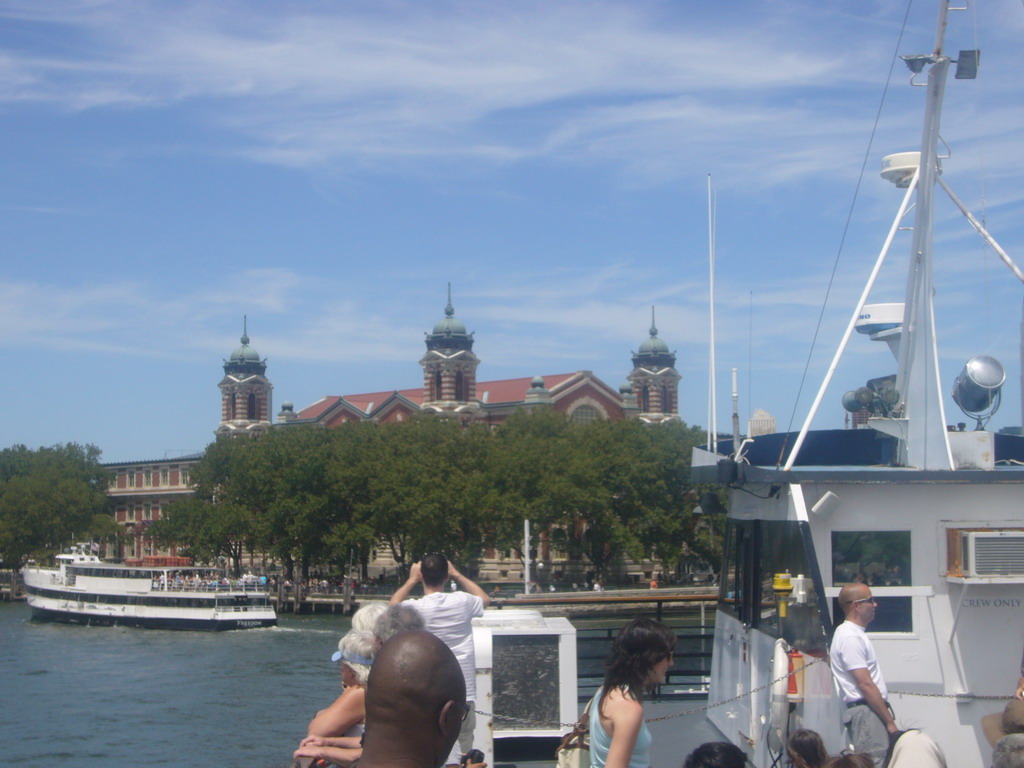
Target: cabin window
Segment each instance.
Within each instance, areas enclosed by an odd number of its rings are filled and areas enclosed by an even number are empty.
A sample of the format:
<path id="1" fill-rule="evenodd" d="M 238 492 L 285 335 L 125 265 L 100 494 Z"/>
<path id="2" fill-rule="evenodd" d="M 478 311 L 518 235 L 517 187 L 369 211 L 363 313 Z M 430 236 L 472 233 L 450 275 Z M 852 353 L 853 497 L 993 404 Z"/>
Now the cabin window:
<path id="1" fill-rule="evenodd" d="M 911 586 L 911 531 L 832 531 L 832 578 L 834 587 L 854 582 L 865 583 L 872 587 L 896 587 Z M 912 609 L 912 598 L 908 596 L 893 596 L 877 595 L 876 615 L 867 630 L 873 632 L 913 632 Z M 836 626 L 843 621 L 843 612 L 836 598 L 832 608 Z"/>
<path id="2" fill-rule="evenodd" d="M 820 585 L 816 584 L 815 576 L 817 565 L 808 560 L 810 530 L 806 523 L 791 521 L 730 521 L 726 536 L 726 551 L 720 595 L 720 606 L 744 623 L 776 637 L 783 637 L 791 644 L 803 651 L 823 651 L 825 646 L 825 627 L 828 622 L 825 603 L 818 599 Z M 774 590 L 776 575 L 788 574 L 790 589 L 777 594 Z M 785 601 L 785 610 L 780 610 L 780 601 Z"/>

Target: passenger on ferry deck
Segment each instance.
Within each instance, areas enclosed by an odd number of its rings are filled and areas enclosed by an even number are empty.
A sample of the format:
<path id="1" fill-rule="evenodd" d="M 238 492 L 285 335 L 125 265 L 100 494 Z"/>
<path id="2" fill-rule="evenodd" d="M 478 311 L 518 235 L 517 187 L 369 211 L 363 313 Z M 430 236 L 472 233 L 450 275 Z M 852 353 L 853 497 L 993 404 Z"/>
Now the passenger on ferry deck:
<path id="1" fill-rule="evenodd" d="M 829 758 L 827 751 L 819 734 L 813 730 L 805 729 L 798 729 L 789 736 L 786 747 L 787 756 L 793 768 L 822 768 Z"/>
<path id="2" fill-rule="evenodd" d="M 993 747 L 1003 738 L 1009 735 L 1024 733 L 1024 702 L 1018 699 L 1013 699 L 1006 704 L 1003 712 L 986 715 L 981 718 L 981 725 L 982 731 L 986 738 Z"/>
<path id="3" fill-rule="evenodd" d="M 421 615 L 416 609 L 405 603 L 400 603 L 396 605 L 389 605 L 377 621 L 374 628 L 374 634 L 379 648 L 398 633 L 407 631 L 426 630 L 425 623 Z"/>
<path id="4" fill-rule="evenodd" d="M 648 768 L 650 763 L 651 734 L 643 718 L 643 695 L 665 680 L 666 673 L 671 664 L 676 637 L 673 631 L 659 622 L 638 618 L 627 623 L 614 641 L 605 664 L 606 671 L 602 686 L 595 694 L 589 706 L 590 754 L 592 768 Z"/>
<path id="5" fill-rule="evenodd" d="M 996 743 L 993 757 L 992 768 L 1024 768 L 1024 734 L 1014 733 L 1004 737 Z"/>
<path id="6" fill-rule="evenodd" d="M 886 768 L 947 768 L 946 760 L 943 752 L 933 739 L 920 730 L 912 729 L 902 733 L 894 743 L 891 755 Z"/>
<path id="7" fill-rule="evenodd" d="M 354 630 L 364 631 L 373 633 L 376 629 L 377 622 L 387 609 L 387 605 L 382 602 L 368 602 L 357 610 L 352 616 L 351 627 Z"/>
<path id="8" fill-rule="evenodd" d="M 422 583 L 424 595 L 421 599 L 409 601 L 408 605 L 413 607 L 422 615 L 426 630 L 440 638 L 454 653 L 463 671 L 470 711 L 462 726 L 458 745 L 453 747 L 447 765 L 459 766 L 463 754 L 471 750 L 475 725 L 475 654 L 472 631 L 472 619 L 483 615 L 483 610 L 490 602 L 490 598 L 480 586 L 462 574 L 441 554 L 433 553 L 424 556 L 421 562 L 412 565 L 408 579 L 391 597 L 389 602 L 392 606 L 404 602 L 417 584 Z M 449 577 L 465 591 L 449 592 L 445 590 L 445 582 Z"/>
<path id="9" fill-rule="evenodd" d="M 825 768 L 871 768 L 874 764 L 871 757 L 865 753 L 852 753 L 850 754 L 843 754 L 833 757 L 826 763 Z"/>
<path id="10" fill-rule="evenodd" d="M 1024 699 L 1024 655 L 1022 655 L 1020 674 L 1021 675 L 1018 681 L 1015 693 L 1016 698 L 1020 699 Z"/>
<path id="11" fill-rule="evenodd" d="M 747 765 L 745 753 L 734 744 L 727 742 L 707 742 L 699 746 L 690 753 L 683 764 L 683 768 L 743 768 Z"/>
<path id="12" fill-rule="evenodd" d="M 319 757 L 342 765 L 359 758 L 366 714 L 365 703 L 367 681 L 377 647 L 373 634 L 353 629 L 341 638 L 338 645 L 339 650 L 332 656 L 332 660 L 340 662 L 343 693 L 328 707 L 318 712 L 309 725 L 307 737 L 301 742 L 295 756 Z"/>
<path id="13" fill-rule="evenodd" d="M 376 658 L 368 684 L 366 700 L 367 727 L 359 768 L 389 768 L 398 764 L 406 768 L 438 768 L 443 765 L 458 737 L 462 721 L 469 709 L 466 699 L 464 678 L 459 663 L 450 649 L 434 635 L 425 631 L 406 631 L 398 634 L 384 645 Z"/>
<path id="14" fill-rule="evenodd" d="M 876 766 L 883 766 L 890 743 L 890 738 L 899 732 L 887 699 L 887 689 L 871 642 L 865 630 L 875 616 L 876 604 L 870 589 L 866 584 L 854 582 L 845 585 L 839 592 L 839 602 L 845 614 L 845 621 L 835 630 L 830 651 L 831 668 L 846 707 L 843 722 L 856 752 L 869 754 Z"/>

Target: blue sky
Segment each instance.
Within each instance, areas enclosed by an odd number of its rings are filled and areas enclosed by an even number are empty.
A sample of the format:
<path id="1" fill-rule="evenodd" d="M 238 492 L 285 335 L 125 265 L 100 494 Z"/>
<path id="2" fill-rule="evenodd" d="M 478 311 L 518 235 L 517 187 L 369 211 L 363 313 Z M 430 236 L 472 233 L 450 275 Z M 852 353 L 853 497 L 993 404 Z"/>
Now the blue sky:
<path id="1" fill-rule="evenodd" d="M 303 407 L 323 396 L 419 386 L 423 336 L 442 315 L 449 280 L 457 316 L 475 333 L 481 380 L 589 369 L 617 388 L 657 306 L 658 334 L 678 353 L 683 419 L 707 424 L 707 177 L 716 186 L 719 425 L 729 425 L 729 368 L 740 368 L 740 418 L 766 408 L 784 427 L 803 418 L 898 206 L 900 193 L 877 175 L 882 154 L 917 148 L 924 88 L 908 88 L 909 74 L 900 62 L 878 113 L 894 53 L 926 53 L 933 47 L 935 3 L 916 0 L 898 50 L 904 2 L 549 2 L 138 2 L 0 0 L 0 336 L 4 414 L 0 445 L 94 442 L 109 461 L 155 458 L 203 448 L 218 423 L 221 362 L 237 346 L 245 314 L 253 346 L 268 359 L 276 412 L 285 399 Z M 1024 4 L 1003 0 L 951 15 L 948 49 L 982 48 L 980 79 L 950 82 L 942 133 L 952 150 L 943 176 L 1017 261 L 1024 264 L 1024 103 L 1021 80 Z M 968 356 L 983 351 L 1001 359 L 1010 374 L 1004 404 L 992 426 L 1019 425 L 1021 286 L 944 199 L 937 212 L 937 313 L 943 379 L 950 383 Z M 815 425 L 839 426 L 841 393 L 896 368 L 885 346 L 855 338 Z M 880 118 L 801 397 L 796 396 L 877 114 Z M 901 301 L 909 234 L 898 241 L 872 300 Z"/>

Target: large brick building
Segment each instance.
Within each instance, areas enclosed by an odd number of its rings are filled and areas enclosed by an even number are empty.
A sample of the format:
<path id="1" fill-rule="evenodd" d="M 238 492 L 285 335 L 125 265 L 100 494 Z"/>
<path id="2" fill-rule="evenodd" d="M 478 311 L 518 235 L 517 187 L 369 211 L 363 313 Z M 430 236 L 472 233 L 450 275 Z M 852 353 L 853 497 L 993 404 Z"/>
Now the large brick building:
<path id="1" fill-rule="evenodd" d="M 267 361 L 251 346 L 245 321 L 239 345 L 224 362 L 220 390 L 220 421 L 214 433 L 219 437 L 257 436 L 272 428 L 315 425 L 333 429 L 352 421 L 401 422 L 418 413 L 434 413 L 467 422 L 482 422 L 495 426 L 519 408 L 551 408 L 579 422 L 636 418 L 652 424 L 678 419 L 678 385 L 681 378 L 675 368 L 676 356 L 658 336 L 653 313 L 649 335 L 632 355 L 632 369 L 621 387 L 614 389 L 589 371 L 478 381 L 476 371 L 481 362 L 474 352 L 474 336 L 456 316 L 450 294 L 443 316 L 425 337 L 426 351 L 420 361 L 423 387 L 343 395 L 329 395 L 296 412 L 292 403 L 285 401 L 275 423 L 271 422 L 273 386 L 267 376 Z M 129 562 L 142 562 L 144 558 L 174 557 L 176 551 L 157 551 L 145 533 L 151 521 L 158 519 L 172 499 L 192 493 L 188 478 L 189 468 L 202 457 L 198 454 L 172 460 L 138 461 L 106 465 L 115 473 L 110 492 L 115 518 L 125 531 L 117 555 Z M 513 552 L 487 551 L 480 576 L 487 580 L 522 579 L 522 564 Z M 563 554 L 550 549 L 542 538 L 539 553 L 550 574 L 566 567 Z M 393 572 L 396 565 L 382 547 L 371 572 Z M 639 578 L 649 578 L 652 564 L 635 564 L 629 569 Z"/>
<path id="2" fill-rule="evenodd" d="M 477 380 L 477 368 L 481 361 L 474 353 L 474 335 L 456 318 L 450 296 L 443 317 L 425 337 L 426 351 L 421 360 L 423 387 L 343 395 L 329 395 L 296 412 L 291 402 L 284 402 L 276 421 L 286 424 L 315 424 L 333 428 L 351 421 L 370 420 L 383 423 L 406 420 L 415 413 L 427 412 L 451 416 L 466 422 L 482 421 L 495 426 L 519 408 L 550 407 L 578 421 L 636 418 L 652 423 L 678 419 L 678 385 L 681 378 L 675 368 L 676 356 L 658 336 L 653 317 L 649 335 L 632 356 L 633 367 L 624 385 L 616 390 L 588 371 L 485 381 Z M 225 419 L 224 408 L 218 434 L 258 429 L 267 423 L 255 418 L 249 426 Z M 270 384 L 263 377 L 262 382 L 268 403 Z M 256 353 L 246 346 L 247 353 L 258 360 Z"/>
<path id="3" fill-rule="evenodd" d="M 116 556 L 129 564 L 156 563 L 151 558 L 177 557 L 178 552 L 173 547 L 169 550 L 158 550 L 146 533 L 151 522 L 160 518 L 166 508 L 173 500 L 192 495 L 189 473 L 192 466 L 201 458 L 201 453 L 170 459 L 138 461 L 106 465 L 112 474 L 108 492 L 115 519 L 124 528 L 116 553 L 108 552 L 107 556 Z"/>

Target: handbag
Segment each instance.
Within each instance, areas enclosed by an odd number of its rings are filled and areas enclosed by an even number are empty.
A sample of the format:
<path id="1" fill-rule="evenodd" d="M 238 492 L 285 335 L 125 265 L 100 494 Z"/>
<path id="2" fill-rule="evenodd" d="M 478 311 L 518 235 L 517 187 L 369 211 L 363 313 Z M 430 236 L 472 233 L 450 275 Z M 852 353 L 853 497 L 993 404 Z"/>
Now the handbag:
<path id="1" fill-rule="evenodd" d="M 555 753 L 557 768 L 590 768 L 589 714 L 593 699 L 587 703 L 581 716 L 571 730 L 563 736 Z"/>

